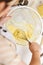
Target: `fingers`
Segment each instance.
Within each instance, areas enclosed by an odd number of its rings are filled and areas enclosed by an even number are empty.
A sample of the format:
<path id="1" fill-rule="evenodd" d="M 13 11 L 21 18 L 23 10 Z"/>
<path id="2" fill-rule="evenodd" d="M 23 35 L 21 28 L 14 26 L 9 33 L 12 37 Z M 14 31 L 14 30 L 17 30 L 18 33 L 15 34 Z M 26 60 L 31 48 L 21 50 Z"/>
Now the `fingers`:
<path id="1" fill-rule="evenodd" d="M 40 49 L 40 45 L 36 44 L 38 43 L 32 42 L 33 43 L 29 44 L 29 48 L 32 53 L 35 53 L 37 50 L 39 53 Z"/>
<path id="2" fill-rule="evenodd" d="M 8 4 L 8 5 L 13 6 L 14 5 L 18 5 L 19 4 L 19 0 L 14 0 L 9 3 Z"/>
<path id="3" fill-rule="evenodd" d="M 10 10 L 10 6 L 8 6 L 4 11 L 3 10 L 1 14 L 0 12 L 0 18 L 3 17 L 5 17 L 9 11 Z"/>
<path id="4" fill-rule="evenodd" d="M 0 21 L 0 25 L 2 25 L 6 22 L 12 17 L 10 16 L 4 18 Z"/>

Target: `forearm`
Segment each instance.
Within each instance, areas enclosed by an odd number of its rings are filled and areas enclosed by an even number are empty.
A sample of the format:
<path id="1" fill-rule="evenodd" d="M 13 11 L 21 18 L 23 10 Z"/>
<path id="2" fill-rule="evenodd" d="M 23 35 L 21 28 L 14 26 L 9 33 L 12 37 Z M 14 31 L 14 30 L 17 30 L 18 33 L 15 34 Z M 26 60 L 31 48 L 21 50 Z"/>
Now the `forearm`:
<path id="1" fill-rule="evenodd" d="M 41 65 L 40 60 L 40 54 L 36 52 L 36 54 L 35 52 L 32 56 L 32 59 L 30 65 Z"/>

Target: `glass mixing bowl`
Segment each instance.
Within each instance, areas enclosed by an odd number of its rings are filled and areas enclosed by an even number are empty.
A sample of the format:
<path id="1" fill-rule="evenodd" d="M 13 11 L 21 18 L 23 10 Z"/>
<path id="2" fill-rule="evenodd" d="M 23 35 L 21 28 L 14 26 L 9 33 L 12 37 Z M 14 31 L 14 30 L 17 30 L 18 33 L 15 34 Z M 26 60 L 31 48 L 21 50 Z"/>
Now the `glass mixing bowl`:
<path id="1" fill-rule="evenodd" d="M 24 45 L 26 45 L 28 43 L 26 39 L 25 41 L 25 36 L 27 40 L 28 39 L 30 41 L 36 41 L 40 35 L 41 34 L 42 26 L 42 21 L 40 15 L 33 9 L 29 7 L 25 6 L 16 6 L 18 7 L 13 7 L 11 11 L 9 12 L 8 16 L 12 16 L 11 19 L 10 19 L 4 24 L 7 29 L 11 34 L 12 32 L 12 36 L 13 35 L 15 39 L 17 44 Z"/>

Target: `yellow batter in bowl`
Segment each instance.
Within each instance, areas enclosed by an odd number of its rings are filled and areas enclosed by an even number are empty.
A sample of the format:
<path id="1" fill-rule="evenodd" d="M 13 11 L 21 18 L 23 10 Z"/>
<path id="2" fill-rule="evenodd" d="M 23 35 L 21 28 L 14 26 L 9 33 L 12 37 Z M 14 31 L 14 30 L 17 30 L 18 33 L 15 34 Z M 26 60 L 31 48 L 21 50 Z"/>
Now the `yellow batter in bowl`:
<path id="1" fill-rule="evenodd" d="M 43 18 L 43 4 L 42 4 L 38 6 L 37 9 L 42 18 Z"/>

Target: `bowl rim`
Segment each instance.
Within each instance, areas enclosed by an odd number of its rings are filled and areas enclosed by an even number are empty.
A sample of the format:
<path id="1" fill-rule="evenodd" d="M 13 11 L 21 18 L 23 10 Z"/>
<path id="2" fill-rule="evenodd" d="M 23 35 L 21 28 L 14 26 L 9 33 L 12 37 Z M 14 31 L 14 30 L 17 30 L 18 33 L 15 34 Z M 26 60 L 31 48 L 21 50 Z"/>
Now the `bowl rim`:
<path id="1" fill-rule="evenodd" d="M 39 13 L 34 9 L 30 7 L 26 6 L 14 6 L 16 7 L 12 7 L 12 9 L 8 14 L 7 16 L 9 16 L 11 13 L 13 11 L 20 8 L 26 8 L 31 10 L 36 13 L 40 20 L 41 30 L 39 36 L 42 35 L 42 19 Z M 38 38 L 38 37 L 37 36 L 37 38 Z"/>

